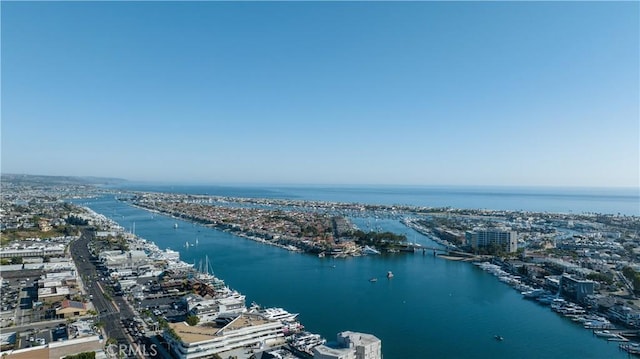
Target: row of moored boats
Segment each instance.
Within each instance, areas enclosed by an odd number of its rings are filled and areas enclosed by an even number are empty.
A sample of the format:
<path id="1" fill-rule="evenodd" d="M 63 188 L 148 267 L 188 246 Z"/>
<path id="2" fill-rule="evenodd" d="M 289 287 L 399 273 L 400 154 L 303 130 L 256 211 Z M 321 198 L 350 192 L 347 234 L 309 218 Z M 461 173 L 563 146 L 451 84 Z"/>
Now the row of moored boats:
<path id="1" fill-rule="evenodd" d="M 608 319 L 600 315 L 588 313 L 586 309 L 577 304 L 560 297 L 558 294 L 552 293 L 544 289 L 532 287 L 522 282 L 520 277 L 509 273 L 505 271 L 498 265 L 487 262 L 473 263 L 478 267 L 494 275 L 501 281 L 508 284 L 517 290 L 519 290 L 525 299 L 534 300 L 543 305 L 549 306 L 553 311 L 570 319 L 575 322 L 580 324 L 586 329 L 593 330 L 594 335 L 611 341 L 616 341 L 627 342 L 628 339 L 612 330 L 616 328 Z"/>

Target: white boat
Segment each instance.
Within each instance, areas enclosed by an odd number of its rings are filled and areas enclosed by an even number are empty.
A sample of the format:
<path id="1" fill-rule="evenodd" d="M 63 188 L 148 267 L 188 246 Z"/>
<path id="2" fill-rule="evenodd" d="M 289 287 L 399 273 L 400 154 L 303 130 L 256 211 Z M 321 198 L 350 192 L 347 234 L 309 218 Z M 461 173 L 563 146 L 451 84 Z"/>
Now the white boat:
<path id="1" fill-rule="evenodd" d="M 609 331 L 610 330 L 596 330 L 592 333 L 597 336 L 599 337 L 610 338 L 618 337 L 618 335 Z"/>
<path id="2" fill-rule="evenodd" d="M 530 299 L 534 299 L 541 296 L 547 292 L 543 289 L 534 289 L 532 290 L 527 291 L 520 293 L 522 294 L 524 298 Z"/>
<path id="3" fill-rule="evenodd" d="M 285 322 L 293 322 L 299 314 L 297 313 L 290 313 L 282 308 L 266 308 L 264 309 L 254 309 L 253 313 L 259 314 L 266 319 L 271 320 L 277 320 Z"/>
<path id="4" fill-rule="evenodd" d="M 304 352 L 308 354 L 312 354 L 312 349 L 317 346 L 325 344 L 326 340 L 317 334 L 313 334 L 308 332 L 301 332 L 294 335 L 290 340 L 290 345 L 294 348 L 300 351 Z"/>
<path id="5" fill-rule="evenodd" d="M 543 295 L 536 298 L 535 299 L 540 303 L 545 305 L 549 305 L 558 297 L 555 295 Z"/>
<path id="6" fill-rule="evenodd" d="M 178 228 L 178 224 L 176 223 L 174 223 L 174 229 L 177 229 Z"/>
<path id="7" fill-rule="evenodd" d="M 374 248 L 369 246 L 365 246 L 362 251 L 363 254 L 371 254 L 376 255 L 380 254 L 380 252 Z"/>
<path id="8" fill-rule="evenodd" d="M 394 274 L 390 271 L 388 271 L 387 276 L 387 278 L 393 278 L 394 276 Z"/>
<path id="9" fill-rule="evenodd" d="M 606 318 L 602 318 L 600 319 L 593 319 L 585 321 L 583 325 L 585 329 L 603 329 L 612 328 L 613 326 L 611 322 L 607 319 Z"/>

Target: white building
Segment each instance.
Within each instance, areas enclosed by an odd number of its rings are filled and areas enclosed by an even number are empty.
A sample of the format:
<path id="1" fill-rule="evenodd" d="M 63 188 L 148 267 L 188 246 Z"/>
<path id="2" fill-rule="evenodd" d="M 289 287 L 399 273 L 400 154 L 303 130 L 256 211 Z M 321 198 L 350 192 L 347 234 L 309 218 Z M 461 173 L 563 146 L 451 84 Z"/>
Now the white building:
<path id="1" fill-rule="evenodd" d="M 167 249 L 162 253 L 164 257 L 164 258 L 174 261 L 179 261 L 180 257 L 180 256 L 179 252 L 171 250 L 172 249 Z"/>
<path id="2" fill-rule="evenodd" d="M 60 244 L 49 244 L 47 245 L 32 245 L 27 247 L 17 248 L 19 247 L 14 248 L 6 247 L 0 249 L 0 258 L 25 257 L 33 257 L 56 256 L 62 256 L 65 254 L 65 250 L 64 245 Z"/>
<path id="3" fill-rule="evenodd" d="M 473 249 L 489 247 L 495 245 L 502 247 L 506 251 L 510 253 L 515 253 L 517 250 L 518 237 L 517 232 L 508 230 L 488 229 L 486 230 L 482 230 L 466 231 L 465 236 L 466 242 L 471 245 Z"/>
<path id="4" fill-rule="evenodd" d="M 189 313 L 198 316 L 200 323 L 206 323 L 213 322 L 220 316 L 228 316 L 237 315 L 246 312 L 245 296 L 233 291 L 229 296 L 206 299 L 196 295 L 191 296 L 187 301 L 187 306 Z"/>
<path id="5" fill-rule="evenodd" d="M 354 348 L 332 348 L 325 345 L 319 345 L 313 349 L 313 359 L 356 359 L 355 352 Z"/>
<path id="6" fill-rule="evenodd" d="M 132 270 L 134 271 L 148 263 L 148 259 L 147 255 L 144 251 L 136 250 L 124 252 L 118 251 L 109 251 L 104 252 L 99 255 L 100 260 L 111 270 Z"/>
<path id="7" fill-rule="evenodd" d="M 338 348 L 332 348 L 325 345 L 316 346 L 313 350 L 313 359 L 382 359 L 381 340 L 370 334 L 347 331 L 344 332 L 338 333 L 337 338 Z"/>
<path id="8" fill-rule="evenodd" d="M 169 323 L 170 329 L 164 331 L 164 337 L 167 341 L 175 358 L 184 359 L 203 358 L 231 350 L 246 347 L 266 347 L 284 343 L 283 324 L 278 321 L 269 321 L 256 314 L 243 313 L 227 324 L 214 326 L 190 326 L 186 323 Z"/>

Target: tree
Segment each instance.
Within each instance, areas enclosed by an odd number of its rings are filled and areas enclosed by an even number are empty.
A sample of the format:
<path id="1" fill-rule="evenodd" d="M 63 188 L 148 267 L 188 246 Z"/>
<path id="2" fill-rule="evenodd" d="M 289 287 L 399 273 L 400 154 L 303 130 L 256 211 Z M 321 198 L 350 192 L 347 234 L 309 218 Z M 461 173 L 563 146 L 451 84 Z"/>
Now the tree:
<path id="1" fill-rule="evenodd" d="M 170 327 L 167 327 L 166 330 L 170 337 L 177 341 L 181 340 L 180 336 L 176 333 L 174 329 Z"/>
<path id="2" fill-rule="evenodd" d="M 632 282 L 634 288 L 634 292 L 638 293 L 639 291 L 640 293 L 640 273 L 638 273 L 632 268 L 628 266 L 624 268 L 623 268 L 622 272 L 627 279 Z"/>
<path id="3" fill-rule="evenodd" d="M 603 273 L 597 272 L 592 272 L 594 273 L 589 273 L 586 277 L 587 279 L 599 282 L 605 283 L 609 285 L 613 283 L 613 278 L 609 275 Z"/>
<path id="4" fill-rule="evenodd" d="M 520 267 L 518 267 L 518 274 L 522 275 L 523 276 L 528 276 L 528 268 L 524 265 Z"/>
<path id="5" fill-rule="evenodd" d="M 114 338 L 111 337 L 107 339 L 106 344 L 108 346 L 113 344 L 117 344 L 117 340 Z"/>
<path id="6" fill-rule="evenodd" d="M 88 220 L 80 218 L 80 217 L 73 215 L 71 215 L 66 218 L 66 223 L 70 224 L 71 225 L 76 225 L 83 226 L 88 225 Z"/>
<path id="7" fill-rule="evenodd" d="M 94 359 L 96 353 L 94 352 L 83 352 L 81 353 L 64 357 L 64 359 Z"/>
<path id="8" fill-rule="evenodd" d="M 199 320 L 199 317 L 195 315 L 190 315 L 186 317 L 186 323 L 190 325 L 190 326 L 194 326 L 198 324 Z"/>

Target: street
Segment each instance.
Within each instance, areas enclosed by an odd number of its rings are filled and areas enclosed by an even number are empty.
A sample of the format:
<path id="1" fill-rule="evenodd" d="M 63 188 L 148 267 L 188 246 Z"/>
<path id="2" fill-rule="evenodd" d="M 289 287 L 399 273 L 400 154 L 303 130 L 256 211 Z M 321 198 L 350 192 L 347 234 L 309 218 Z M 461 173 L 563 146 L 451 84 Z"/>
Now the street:
<path id="1" fill-rule="evenodd" d="M 106 297 L 103 291 L 108 287 L 108 283 L 98 281 L 100 277 L 92 260 L 92 258 L 87 246 L 93 235 L 91 231 L 82 228 L 82 234 L 79 240 L 71 242 L 70 247 L 71 254 L 76 264 L 79 273 L 83 278 L 85 288 L 92 297 L 92 301 L 98 313 L 98 317 L 100 322 L 104 323 L 104 329 L 108 338 L 112 338 L 116 340 L 118 345 L 124 345 L 129 346 L 132 344 L 128 339 L 123 327 L 122 328 L 121 319 L 133 317 L 133 314 L 121 297 L 113 297 L 119 308 L 115 307 L 113 302 Z"/>

